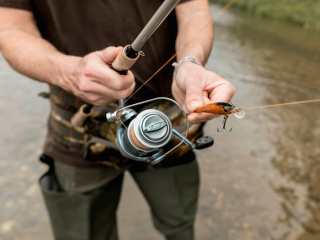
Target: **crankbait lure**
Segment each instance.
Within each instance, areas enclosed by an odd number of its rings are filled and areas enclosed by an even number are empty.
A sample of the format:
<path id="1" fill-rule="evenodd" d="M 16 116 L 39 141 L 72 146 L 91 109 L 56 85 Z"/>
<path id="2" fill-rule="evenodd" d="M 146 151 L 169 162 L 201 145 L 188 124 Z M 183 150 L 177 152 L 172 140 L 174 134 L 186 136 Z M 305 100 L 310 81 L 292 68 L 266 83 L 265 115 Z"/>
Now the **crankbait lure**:
<path id="1" fill-rule="evenodd" d="M 230 132 L 232 131 L 232 128 L 229 130 L 226 129 L 226 124 L 228 117 L 228 115 L 233 114 L 238 118 L 243 118 L 245 115 L 245 113 L 242 107 L 237 107 L 230 103 L 220 102 L 213 102 L 215 103 L 210 103 L 198 108 L 195 112 L 198 113 L 209 113 L 219 115 L 225 115 L 225 116 L 222 123 L 223 124 L 223 128 L 221 130 L 217 129 L 218 132 L 221 132 L 223 130 Z"/>

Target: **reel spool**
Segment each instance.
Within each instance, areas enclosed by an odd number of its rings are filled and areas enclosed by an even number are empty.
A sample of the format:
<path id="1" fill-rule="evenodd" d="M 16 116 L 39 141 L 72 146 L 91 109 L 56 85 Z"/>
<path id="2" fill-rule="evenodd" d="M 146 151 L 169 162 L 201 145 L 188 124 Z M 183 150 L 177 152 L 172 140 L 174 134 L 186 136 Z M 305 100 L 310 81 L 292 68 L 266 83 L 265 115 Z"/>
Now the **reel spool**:
<path id="1" fill-rule="evenodd" d="M 116 145 L 123 156 L 138 161 L 143 161 L 148 162 L 154 165 L 160 162 L 171 152 L 184 143 L 193 149 L 201 149 L 209 147 L 213 145 L 213 139 L 209 136 L 198 138 L 195 143 L 191 143 L 187 138 L 189 127 L 186 114 L 177 102 L 169 98 L 160 97 L 127 106 L 112 113 L 106 113 L 107 122 L 111 123 L 119 120 L 117 131 Z M 153 101 L 157 101 L 158 100 L 167 100 L 175 103 L 183 113 L 186 120 L 187 129 L 185 136 L 182 135 L 172 127 L 172 124 L 168 117 L 161 111 L 154 109 L 145 110 L 138 114 L 130 107 L 133 107 Z M 173 136 L 181 140 L 181 142 L 165 153 L 162 149 L 170 140 Z"/>

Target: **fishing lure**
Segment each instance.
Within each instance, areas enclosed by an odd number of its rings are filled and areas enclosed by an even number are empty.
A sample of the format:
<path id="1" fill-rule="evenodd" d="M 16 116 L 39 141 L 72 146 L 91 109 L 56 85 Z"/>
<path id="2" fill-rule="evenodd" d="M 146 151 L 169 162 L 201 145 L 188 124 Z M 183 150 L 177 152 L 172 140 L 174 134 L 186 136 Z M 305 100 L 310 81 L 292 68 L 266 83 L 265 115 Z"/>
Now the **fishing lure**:
<path id="1" fill-rule="evenodd" d="M 232 128 L 229 130 L 226 129 L 226 124 L 228 117 L 228 115 L 233 114 L 238 118 L 243 118 L 245 115 L 245 113 L 242 107 L 237 107 L 230 103 L 220 102 L 213 102 L 215 103 L 210 103 L 198 108 L 198 109 L 195 110 L 196 113 L 209 113 L 219 115 L 225 115 L 222 123 L 223 125 L 222 129 L 221 130 L 217 129 L 218 132 L 221 132 L 223 130 L 230 132 L 232 131 Z"/>

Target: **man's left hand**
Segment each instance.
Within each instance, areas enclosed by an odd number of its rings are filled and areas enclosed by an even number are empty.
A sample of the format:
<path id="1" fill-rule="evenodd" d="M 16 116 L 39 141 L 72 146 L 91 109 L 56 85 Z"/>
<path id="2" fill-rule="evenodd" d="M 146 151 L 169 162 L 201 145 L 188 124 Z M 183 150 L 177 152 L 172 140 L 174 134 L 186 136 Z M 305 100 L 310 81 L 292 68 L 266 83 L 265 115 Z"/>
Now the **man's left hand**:
<path id="1" fill-rule="evenodd" d="M 198 123 L 206 121 L 218 117 L 218 115 L 216 115 L 205 113 L 197 113 L 193 112 L 198 108 L 210 102 L 230 102 L 235 92 L 234 86 L 228 81 L 222 78 L 214 72 L 207 70 L 203 67 L 191 62 L 183 62 L 178 68 L 172 86 L 172 91 L 173 95 L 176 100 L 183 108 L 187 113 L 191 113 L 188 116 L 188 121 L 194 123 Z"/>

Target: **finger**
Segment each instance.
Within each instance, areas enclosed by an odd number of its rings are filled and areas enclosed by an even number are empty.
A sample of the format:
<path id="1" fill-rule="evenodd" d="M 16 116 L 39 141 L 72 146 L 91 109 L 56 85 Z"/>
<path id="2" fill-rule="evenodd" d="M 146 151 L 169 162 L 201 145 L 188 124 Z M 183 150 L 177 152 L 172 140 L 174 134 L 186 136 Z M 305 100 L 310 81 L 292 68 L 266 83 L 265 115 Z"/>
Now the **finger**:
<path id="1" fill-rule="evenodd" d="M 189 112 L 193 112 L 199 107 L 203 105 L 203 88 L 202 84 L 191 84 L 187 86 L 186 93 L 186 105 Z"/>
<path id="2" fill-rule="evenodd" d="M 226 81 L 225 83 L 218 86 L 211 92 L 209 97 L 211 102 L 230 102 L 235 93 L 235 89 L 233 85 Z"/>
<path id="3" fill-rule="evenodd" d="M 135 83 L 130 87 L 124 90 L 120 91 L 115 91 L 104 86 L 96 82 L 90 82 L 92 83 L 86 85 L 85 89 L 83 89 L 84 95 L 85 98 L 96 105 L 102 106 L 105 102 L 106 103 L 110 102 L 110 100 L 115 100 L 122 99 L 127 97 L 133 92 L 135 87 Z"/>
<path id="4" fill-rule="evenodd" d="M 204 95 L 203 98 L 204 105 L 209 103 L 210 101 L 209 97 L 208 99 L 208 93 L 205 97 Z"/>
<path id="5" fill-rule="evenodd" d="M 117 91 L 121 91 L 131 87 L 135 84 L 135 79 L 133 74 L 130 70 L 126 75 L 121 75 L 111 69 L 106 69 L 105 74 L 104 76 L 102 72 L 102 74 L 100 79 L 100 83 L 105 86 L 106 86 L 111 89 Z"/>
<path id="6" fill-rule="evenodd" d="M 132 72 L 130 71 L 125 75 L 121 75 L 116 72 L 107 66 L 102 64 L 98 64 L 94 66 L 92 66 L 92 72 L 91 76 L 95 82 L 96 82 L 109 88 L 113 90 L 120 91 L 126 89 L 130 87 L 134 84 L 134 76 Z"/>
<path id="7" fill-rule="evenodd" d="M 178 86 L 177 87 L 176 81 L 173 81 L 172 86 L 172 93 L 174 98 L 179 104 L 182 108 L 185 113 L 188 114 L 189 114 L 189 112 L 185 104 L 185 92 L 184 94 Z"/>
<path id="8" fill-rule="evenodd" d="M 112 63 L 120 52 L 122 51 L 123 47 L 109 47 L 101 51 L 97 52 L 101 59 L 106 63 Z"/>
<path id="9" fill-rule="evenodd" d="M 208 93 L 205 91 L 203 91 L 202 96 L 203 94 L 202 99 L 203 97 L 203 103 L 204 105 L 210 102 L 210 99 L 208 97 Z M 213 116 L 213 114 L 206 113 L 204 116 Z M 194 116 L 197 116 L 197 118 L 202 115 L 194 113 Z M 194 123 L 193 119 L 192 122 Z M 192 116 L 191 119 L 193 118 Z M 203 117 L 206 118 L 208 117 Z"/>
<path id="10" fill-rule="evenodd" d="M 216 118 L 216 116 L 212 114 L 206 113 L 190 113 L 188 117 L 188 120 L 193 123 L 200 122 L 201 122 L 215 118 Z M 203 91 L 203 103 L 204 105 L 210 102 L 210 99 L 208 97 L 208 93 L 205 91 Z"/>
<path id="11" fill-rule="evenodd" d="M 133 92 L 135 88 L 135 82 L 133 82 L 133 84 L 128 88 L 121 91 L 112 91 L 112 97 L 115 99 L 123 99 L 129 97 Z"/>
<path id="12" fill-rule="evenodd" d="M 81 91 L 88 96 L 91 95 L 101 95 L 110 96 L 112 90 L 111 90 L 108 88 L 95 81 L 88 81 L 84 83 L 83 83 L 80 88 Z"/>

